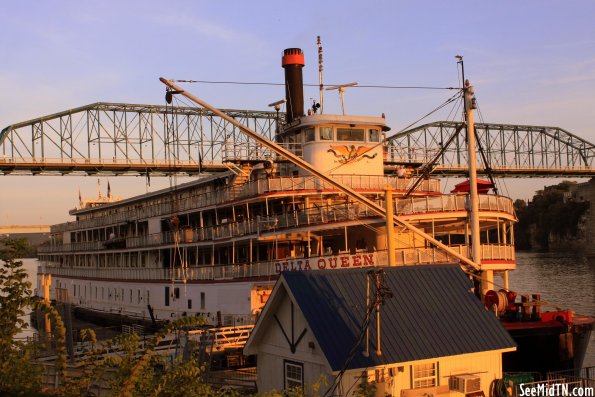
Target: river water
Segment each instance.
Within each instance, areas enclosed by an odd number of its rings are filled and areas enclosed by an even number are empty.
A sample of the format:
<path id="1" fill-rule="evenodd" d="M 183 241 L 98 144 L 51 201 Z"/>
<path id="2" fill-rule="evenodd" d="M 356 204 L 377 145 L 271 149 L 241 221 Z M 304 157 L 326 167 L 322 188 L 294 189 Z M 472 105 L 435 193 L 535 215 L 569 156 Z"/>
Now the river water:
<path id="1" fill-rule="evenodd" d="M 580 314 L 595 316 L 595 258 L 572 253 L 547 253 L 517 252 L 516 256 L 518 269 L 511 273 L 509 282 L 511 289 L 523 294 L 540 293 L 542 299 L 564 309 L 571 309 Z M 593 332 L 583 366 L 595 366 L 595 332 Z M 548 310 L 547 306 L 544 310 Z"/>
<path id="2" fill-rule="evenodd" d="M 518 252 L 517 257 L 517 270 L 510 274 L 510 288 L 524 294 L 540 293 L 543 299 L 557 306 L 567 309 L 571 309 L 580 314 L 595 316 L 595 257 L 589 257 L 568 253 L 538 253 Z M 36 284 L 37 259 L 24 259 L 23 263 L 34 289 Z M 595 331 L 591 336 L 591 341 L 585 359 L 584 366 L 595 366 Z M 22 336 L 32 335 L 32 330 L 28 329 Z"/>

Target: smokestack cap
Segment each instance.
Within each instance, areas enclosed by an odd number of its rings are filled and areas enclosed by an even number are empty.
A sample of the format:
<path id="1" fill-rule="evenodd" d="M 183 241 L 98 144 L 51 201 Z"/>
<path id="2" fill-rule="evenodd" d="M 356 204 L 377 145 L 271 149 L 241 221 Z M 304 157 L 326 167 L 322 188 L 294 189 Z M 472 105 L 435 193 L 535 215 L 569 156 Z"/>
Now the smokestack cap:
<path id="1" fill-rule="evenodd" d="M 304 66 L 305 62 L 304 55 L 302 50 L 298 48 L 288 48 L 290 49 L 285 49 L 283 54 L 282 61 L 282 66 L 284 67 L 287 65 L 299 65 Z"/>

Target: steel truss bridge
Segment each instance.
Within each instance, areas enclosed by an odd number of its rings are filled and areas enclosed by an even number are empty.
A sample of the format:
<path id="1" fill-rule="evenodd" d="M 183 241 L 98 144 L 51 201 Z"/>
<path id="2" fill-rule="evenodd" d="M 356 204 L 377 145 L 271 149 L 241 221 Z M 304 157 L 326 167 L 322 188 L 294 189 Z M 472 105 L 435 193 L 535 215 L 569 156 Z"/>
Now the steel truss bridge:
<path id="1" fill-rule="evenodd" d="M 182 174 L 192 175 L 234 169 L 234 164 L 274 159 L 274 155 L 241 133 L 238 128 L 210 112 L 200 108 L 108 103 L 96 103 L 9 126 L 0 131 L 0 174 L 79 174 L 94 175 L 155 174 L 159 175 Z M 558 127 L 494 124 L 476 124 L 477 139 L 483 155 L 479 157 L 479 173 L 485 173 L 489 168 L 495 176 L 518 177 L 550 176 L 555 177 L 595 177 L 595 145 Z M 423 166 L 435 158 L 433 174 L 460 176 L 466 174 L 466 144 L 464 131 L 457 122 L 434 122 L 390 136 L 385 166 L 387 172 L 392 172 L 403 166 Z M 269 139 L 274 139 L 277 123 L 284 121 L 284 113 L 243 110 L 223 110 L 226 114 Z"/>

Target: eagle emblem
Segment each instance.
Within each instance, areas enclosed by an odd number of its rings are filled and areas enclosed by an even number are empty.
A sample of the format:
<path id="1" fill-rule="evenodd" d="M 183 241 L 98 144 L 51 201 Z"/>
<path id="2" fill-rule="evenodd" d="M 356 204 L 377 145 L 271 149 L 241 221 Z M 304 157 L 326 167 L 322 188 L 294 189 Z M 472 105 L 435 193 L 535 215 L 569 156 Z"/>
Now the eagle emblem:
<path id="1" fill-rule="evenodd" d="M 332 146 L 326 151 L 334 154 L 334 156 L 338 158 L 338 163 L 344 164 L 350 162 L 355 162 L 359 161 L 364 158 L 372 159 L 376 157 L 377 153 L 370 155 L 366 153 L 372 149 L 364 146 L 360 146 L 356 148 L 355 145 L 343 145 L 339 146 Z"/>

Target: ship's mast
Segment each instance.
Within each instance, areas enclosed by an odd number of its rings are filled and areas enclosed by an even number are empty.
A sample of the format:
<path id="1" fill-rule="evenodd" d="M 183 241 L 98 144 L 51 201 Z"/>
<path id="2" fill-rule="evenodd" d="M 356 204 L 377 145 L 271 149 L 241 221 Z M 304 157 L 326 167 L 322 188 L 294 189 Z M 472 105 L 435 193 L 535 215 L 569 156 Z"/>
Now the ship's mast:
<path id="1" fill-rule="evenodd" d="M 323 81 L 323 56 L 322 49 L 321 40 L 320 36 L 317 36 L 318 55 L 319 59 L 318 58 L 319 66 L 319 96 L 320 112 L 322 115 L 324 107 L 323 98 L 323 91 L 324 93 L 323 86 L 324 88 Z"/>
<path id="2" fill-rule="evenodd" d="M 465 80 L 464 73 L 464 69 L 462 57 L 458 57 L 462 72 L 462 78 L 464 82 L 463 93 L 464 91 L 464 113 L 466 125 L 467 135 L 468 158 L 470 191 L 469 194 L 469 220 L 471 232 L 471 257 L 472 261 L 480 266 L 481 274 L 481 297 L 483 297 L 487 291 L 493 288 L 493 271 L 489 270 L 481 270 L 481 246 L 480 233 L 479 210 L 479 201 L 477 185 L 476 155 L 475 150 L 476 144 L 475 140 L 474 113 L 473 111 L 476 107 L 474 95 L 474 88 L 470 84 L 469 80 Z"/>

